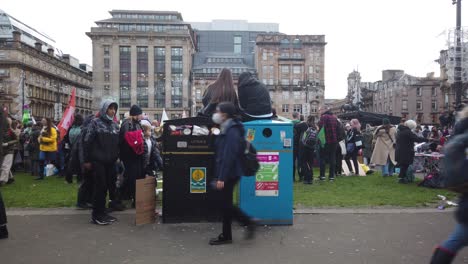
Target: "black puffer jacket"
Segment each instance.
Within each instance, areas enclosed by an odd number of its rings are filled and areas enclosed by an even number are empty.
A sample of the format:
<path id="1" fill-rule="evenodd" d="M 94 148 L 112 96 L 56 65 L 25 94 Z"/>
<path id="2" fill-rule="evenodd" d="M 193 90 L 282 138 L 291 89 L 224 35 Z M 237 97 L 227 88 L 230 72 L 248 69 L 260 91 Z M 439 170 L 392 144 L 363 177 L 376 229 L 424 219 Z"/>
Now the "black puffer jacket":
<path id="1" fill-rule="evenodd" d="M 119 158 L 119 127 L 113 120 L 109 120 L 106 116 L 107 110 L 111 104 L 117 105 L 116 101 L 106 100 L 104 103 L 100 112 L 100 117 L 93 119 L 85 130 L 85 135 L 83 141 L 84 144 L 83 155 L 84 162 L 114 163 Z"/>
<path id="2" fill-rule="evenodd" d="M 238 92 L 239 102 L 242 109 L 245 114 L 252 117 L 262 116 L 264 119 L 265 115 L 272 117 L 272 112 L 271 99 L 268 91 L 265 85 L 259 81 L 254 77 L 252 73 L 248 72 L 244 72 L 239 76 L 238 87 Z"/>

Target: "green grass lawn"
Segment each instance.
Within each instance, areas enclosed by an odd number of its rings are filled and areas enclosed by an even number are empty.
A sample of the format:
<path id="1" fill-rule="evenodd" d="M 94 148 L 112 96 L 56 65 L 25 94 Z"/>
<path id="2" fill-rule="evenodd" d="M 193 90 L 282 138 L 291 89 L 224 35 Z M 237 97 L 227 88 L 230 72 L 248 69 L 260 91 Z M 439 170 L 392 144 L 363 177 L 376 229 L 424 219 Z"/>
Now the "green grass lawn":
<path id="1" fill-rule="evenodd" d="M 431 189 L 417 186 L 417 183 L 407 184 L 398 184 L 396 176 L 383 178 L 378 172 L 364 177 L 357 176 L 349 177 L 337 177 L 334 182 L 323 181 L 325 182 L 315 181 L 313 185 L 305 185 L 301 183 L 295 183 L 294 188 L 294 199 L 296 208 L 305 207 L 374 207 L 378 206 L 417 207 L 432 206 L 439 201 L 438 194 L 443 195 L 451 199 L 457 195 L 446 190 L 438 189 Z M 319 175 L 318 171 L 314 171 L 314 178 Z"/>
<path id="2" fill-rule="evenodd" d="M 456 195 L 445 190 L 418 187 L 414 184 L 403 185 L 397 183 L 396 177 L 384 178 L 378 173 L 364 177 L 339 177 L 333 182 L 321 182 L 315 181 L 313 185 L 304 185 L 300 183 L 294 183 L 294 200 L 296 208 L 313 207 L 369 207 L 382 206 L 415 207 L 433 206 L 438 201 L 437 194 L 441 194 L 452 198 Z M 40 208 L 71 207 L 75 206 L 78 184 L 66 184 L 63 178 L 49 177 L 42 181 L 36 181 L 29 174 L 17 173 L 14 184 L 5 186 L 0 189 L 7 207 L 12 208 Z M 316 171 L 314 175 L 319 175 Z"/>
<path id="3" fill-rule="evenodd" d="M 43 208 L 66 207 L 73 207 L 76 203 L 78 186 L 76 183 L 72 184 L 67 184 L 63 178 L 59 178 L 55 176 L 48 177 L 41 181 L 35 181 L 33 175 L 21 173 L 15 173 L 15 182 L 10 185 L 6 185 L 0 188 L 6 206 L 12 208 Z"/>

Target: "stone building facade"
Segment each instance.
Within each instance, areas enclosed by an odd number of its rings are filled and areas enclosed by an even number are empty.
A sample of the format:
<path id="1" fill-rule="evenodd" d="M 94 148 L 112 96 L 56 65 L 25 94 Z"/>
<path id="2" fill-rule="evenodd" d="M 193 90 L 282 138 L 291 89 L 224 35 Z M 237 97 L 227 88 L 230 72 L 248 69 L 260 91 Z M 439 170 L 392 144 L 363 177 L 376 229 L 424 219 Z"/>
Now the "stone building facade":
<path id="1" fill-rule="evenodd" d="M 326 44 L 324 35 L 288 35 L 275 33 L 259 34 L 256 39 L 256 66 L 259 79 L 265 83 L 269 89 L 271 98 L 278 115 L 285 116 L 289 116 L 293 112 L 299 112 L 305 115 L 309 115 L 319 116 L 318 109 L 322 104 L 323 106 L 325 85 L 324 81 L 325 67 L 325 46 Z"/>
<path id="2" fill-rule="evenodd" d="M 181 14 L 176 12 L 112 10 L 110 19 L 101 20 L 96 22 L 97 26 L 92 28 L 87 34 L 92 39 L 93 49 L 93 66 L 94 70 L 93 79 L 95 104 L 93 108 L 97 109 L 102 98 L 111 98 L 119 102 L 120 108 L 119 113 L 122 118 L 133 104 L 138 104 L 151 119 L 160 119 L 163 109 L 166 109 L 170 119 L 181 117 L 184 111 L 190 111 L 192 90 L 190 80 L 191 67 L 196 44 L 194 34 L 190 24 L 184 22 Z"/>
<path id="3" fill-rule="evenodd" d="M 407 74 L 402 70 L 384 70 L 382 73 L 382 80 L 370 84 L 370 87 L 365 91 L 364 100 L 364 105 L 363 110 L 366 111 L 396 116 L 400 116 L 407 119 L 413 119 L 419 124 L 439 124 L 439 117 L 444 111 L 443 96 L 440 87 L 440 78 L 436 77 L 431 73 L 424 77 L 415 77 Z"/>
<path id="4" fill-rule="evenodd" d="M 53 40 L 10 16 L 2 11 L 0 15 L 0 104 L 13 118 L 21 118 L 23 105 L 29 105 L 32 116 L 38 121 L 45 116 L 59 121 L 67 105 L 72 88 L 76 86 L 76 104 L 77 112 L 86 115 L 91 114 L 92 98 L 92 73 L 80 70 L 78 60 L 69 55 L 57 54 Z"/>

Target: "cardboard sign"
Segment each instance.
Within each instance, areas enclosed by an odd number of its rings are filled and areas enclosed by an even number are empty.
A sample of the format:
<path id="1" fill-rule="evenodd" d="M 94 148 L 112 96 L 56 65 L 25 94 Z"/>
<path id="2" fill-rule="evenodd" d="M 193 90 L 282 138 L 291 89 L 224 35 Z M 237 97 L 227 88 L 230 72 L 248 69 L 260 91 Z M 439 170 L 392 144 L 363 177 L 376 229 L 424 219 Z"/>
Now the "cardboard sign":
<path id="1" fill-rule="evenodd" d="M 150 224 L 155 222 L 156 214 L 155 215 L 156 199 L 155 194 L 156 182 L 155 177 L 147 177 L 143 179 L 136 180 L 136 216 L 135 221 L 136 225 Z"/>
<path id="2" fill-rule="evenodd" d="M 206 193 L 206 183 L 207 179 L 206 174 L 206 168 L 204 167 L 191 167 L 190 170 L 190 193 Z"/>

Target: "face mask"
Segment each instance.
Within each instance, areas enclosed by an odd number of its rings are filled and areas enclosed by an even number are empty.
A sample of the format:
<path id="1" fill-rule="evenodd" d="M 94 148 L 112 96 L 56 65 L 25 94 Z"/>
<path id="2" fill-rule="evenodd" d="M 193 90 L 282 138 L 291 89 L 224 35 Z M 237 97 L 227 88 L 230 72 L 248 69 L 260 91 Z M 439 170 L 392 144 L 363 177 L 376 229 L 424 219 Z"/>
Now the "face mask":
<path id="1" fill-rule="evenodd" d="M 221 114 L 219 113 L 215 113 L 214 115 L 213 113 L 212 120 L 215 124 L 222 124 L 224 120 L 223 119 Z"/>
<path id="2" fill-rule="evenodd" d="M 113 119 L 114 118 L 106 114 L 106 117 L 107 119 L 112 121 Z"/>

